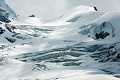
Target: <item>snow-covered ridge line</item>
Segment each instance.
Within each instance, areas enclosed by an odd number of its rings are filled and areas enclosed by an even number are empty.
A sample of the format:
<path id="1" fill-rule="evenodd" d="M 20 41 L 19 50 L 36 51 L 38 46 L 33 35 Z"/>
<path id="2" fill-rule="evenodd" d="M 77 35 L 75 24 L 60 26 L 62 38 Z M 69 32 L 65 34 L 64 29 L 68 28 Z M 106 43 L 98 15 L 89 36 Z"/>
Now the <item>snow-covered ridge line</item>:
<path id="1" fill-rule="evenodd" d="M 1 0 L 0 3 L 0 21 L 7 23 L 11 22 L 10 18 L 12 18 L 12 19 L 16 17 L 17 17 L 14 11 L 6 4 L 4 0 Z"/>
<path id="2" fill-rule="evenodd" d="M 1 0 L 0 3 L 0 8 L 4 9 L 7 13 L 10 13 L 8 14 L 12 17 L 17 17 L 16 13 L 10 8 L 8 4 L 5 4 L 7 3 L 3 0 Z"/>
<path id="3" fill-rule="evenodd" d="M 96 11 L 95 8 L 96 7 L 92 7 L 81 5 L 79 6 L 74 9 L 70 11 L 64 15 L 59 19 L 54 22 L 60 23 L 63 22 L 75 22 L 77 20 L 83 15 L 87 14 L 87 13 Z"/>
<path id="4" fill-rule="evenodd" d="M 39 21 L 40 19 L 35 17 L 35 16 L 26 17 L 22 17 L 20 16 L 15 19 L 14 18 L 10 24 L 1 22 L 0 27 L 0 76 L 1 80 L 10 80 L 27 79 L 34 80 L 38 79 L 43 80 L 77 80 L 81 79 L 86 80 L 101 80 L 101 78 L 104 80 L 118 80 L 120 79 L 115 76 L 119 77 L 119 75 L 113 75 L 117 73 L 119 74 L 120 73 L 119 62 L 120 61 L 119 56 L 120 48 L 120 44 L 118 43 L 120 39 L 119 35 L 120 25 L 119 20 L 120 22 L 120 16 L 119 12 L 100 12 L 94 7 L 83 6 L 79 6 L 74 9 L 70 11 L 61 18 L 55 21 L 46 23 Z M 106 62 L 104 63 L 99 63 L 101 62 Z M 113 63 L 110 62 L 115 62 Z"/>

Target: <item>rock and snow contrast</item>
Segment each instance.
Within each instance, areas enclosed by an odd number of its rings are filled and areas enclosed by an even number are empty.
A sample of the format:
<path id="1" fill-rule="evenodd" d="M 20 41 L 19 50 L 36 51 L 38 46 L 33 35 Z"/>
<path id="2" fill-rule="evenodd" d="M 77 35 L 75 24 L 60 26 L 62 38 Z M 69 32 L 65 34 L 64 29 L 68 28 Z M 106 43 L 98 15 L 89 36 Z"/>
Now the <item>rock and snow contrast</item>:
<path id="1" fill-rule="evenodd" d="M 105 8 L 104 3 L 102 7 L 98 4 L 103 2 L 102 1 L 94 0 L 86 1 L 88 0 L 61 0 L 51 0 L 52 2 L 42 0 L 36 1 L 38 0 L 19 0 L 15 4 L 14 0 L 0 0 L 0 80 L 120 80 L 120 23 L 120 16 L 119 7 L 114 4 L 120 2 L 119 0 L 104 0 L 103 3 L 106 2 L 109 6 L 114 7 L 112 9 L 108 8 L 108 11 L 105 11 L 108 6 Z M 31 10 L 28 16 L 22 15 L 25 13 L 23 7 L 28 8 L 28 10 L 33 9 L 30 7 L 26 7 L 21 5 L 23 4 L 31 6 L 35 5 L 34 9 L 38 8 L 39 3 L 43 9 L 47 10 L 40 2 L 47 5 L 47 9 L 54 1 L 58 6 L 60 2 L 65 4 L 57 8 L 61 10 L 61 15 L 56 13 L 58 17 L 52 16 L 54 14 L 49 13 L 50 18 L 45 18 L 44 13 L 31 13 Z M 20 15 L 17 14 L 18 10 L 23 11 Z M 92 2 L 97 6 L 91 6 Z M 38 14 L 42 15 L 41 18 L 37 16 Z M 19 8 L 14 5 L 19 4 Z M 56 10 L 55 6 L 51 6 Z M 78 5 L 79 1 L 82 2 Z M 69 8 L 67 10 L 68 4 Z M 69 4 L 73 3 L 73 5 Z M 71 7 L 75 7 L 74 9 Z M 51 9 L 50 13 L 52 10 L 52 7 Z M 110 4 L 115 3 L 112 5 Z M 63 10 L 61 9 L 66 8 Z M 76 3 L 76 8 L 75 6 Z"/>

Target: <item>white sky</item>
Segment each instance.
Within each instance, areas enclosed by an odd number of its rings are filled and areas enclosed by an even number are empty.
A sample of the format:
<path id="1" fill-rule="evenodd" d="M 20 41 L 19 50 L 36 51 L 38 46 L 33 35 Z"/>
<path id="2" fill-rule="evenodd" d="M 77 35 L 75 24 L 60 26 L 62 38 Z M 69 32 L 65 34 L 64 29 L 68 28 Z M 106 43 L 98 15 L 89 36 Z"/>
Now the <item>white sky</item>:
<path id="1" fill-rule="evenodd" d="M 117 11 L 119 10 L 120 0 L 5 0 L 8 5 L 18 14 L 24 16 L 28 16 L 33 14 L 37 16 L 38 17 L 44 18 L 46 19 L 55 18 L 65 13 L 70 10 L 71 10 L 77 6 L 82 5 L 92 6 L 96 6 L 97 7 L 99 11 Z"/>

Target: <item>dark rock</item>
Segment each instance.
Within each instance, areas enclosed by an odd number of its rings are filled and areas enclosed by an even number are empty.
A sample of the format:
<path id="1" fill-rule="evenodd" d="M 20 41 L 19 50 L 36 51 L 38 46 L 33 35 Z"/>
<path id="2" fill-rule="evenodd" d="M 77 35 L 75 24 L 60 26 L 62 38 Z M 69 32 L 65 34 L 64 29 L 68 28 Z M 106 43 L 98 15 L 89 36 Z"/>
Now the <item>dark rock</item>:
<path id="1" fill-rule="evenodd" d="M 2 34 L 6 31 L 5 30 L 0 27 L 0 34 Z"/>
<path id="2" fill-rule="evenodd" d="M 120 78 L 120 74 L 115 74 L 114 77 L 119 78 Z"/>
<path id="3" fill-rule="evenodd" d="M 2 15 L 0 15 L 0 21 L 7 23 L 11 22 L 9 19 Z"/>
<path id="4" fill-rule="evenodd" d="M 56 80 L 58 79 L 57 77 Z"/>
<path id="5" fill-rule="evenodd" d="M 5 37 L 5 39 L 12 43 L 13 43 L 17 40 L 16 39 Z"/>
<path id="6" fill-rule="evenodd" d="M 98 11 L 96 7 L 93 8 L 95 9 L 93 10 Z"/>
<path id="7" fill-rule="evenodd" d="M 28 17 L 35 17 L 35 15 L 31 15 Z"/>
<path id="8" fill-rule="evenodd" d="M 102 31 L 100 33 L 96 33 L 95 35 L 96 39 L 101 39 L 99 38 L 103 39 L 110 35 L 110 33 Z"/>

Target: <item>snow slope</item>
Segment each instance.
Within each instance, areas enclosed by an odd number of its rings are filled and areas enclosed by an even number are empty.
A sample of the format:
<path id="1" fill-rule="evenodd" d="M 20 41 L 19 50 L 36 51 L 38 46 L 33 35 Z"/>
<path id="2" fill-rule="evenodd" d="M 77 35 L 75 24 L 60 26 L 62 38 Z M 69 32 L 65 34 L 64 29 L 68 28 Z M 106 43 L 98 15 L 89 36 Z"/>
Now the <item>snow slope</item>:
<path id="1" fill-rule="evenodd" d="M 26 79 L 31 80 L 80 80 L 78 79 L 87 80 L 120 80 L 119 76 L 120 72 L 120 70 L 119 65 L 120 67 L 119 58 L 119 44 L 118 44 L 120 39 L 119 34 L 119 21 L 120 17 L 119 12 L 103 12 L 95 11 L 93 7 L 85 6 L 81 5 L 70 11 L 58 19 L 51 22 L 47 22 L 47 23 L 39 21 L 39 18 L 19 17 L 15 19 L 9 24 L 4 23 L 0 24 L 0 59 L 0 79 L 3 80 L 22 80 Z M 106 32 L 110 34 L 106 36 L 105 37 L 103 33 L 107 33 Z M 98 40 L 95 33 L 99 34 L 99 38 Z M 102 37 L 100 36 L 102 35 L 99 33 L 103 31 L 102 36 Z M 103 39 L 102 39 L 103 36 L 105 38 Z M 118 59 L 116 60 L 113 59 Z"/>
<path id="2" fill-rule="evenodd" d="M 6 12 L 10 14 L 11 17 L 16 17 L 16 15 L 14 11 L 7 5 L 9 4 L 5 4 L 7 3 L 3 0 L 1 0 L 0 3 L 0 8 L 5 10 Z"/>
<path id="3" fill-rule="evenodd" d="M 25 16 L 29 16 L 34 14 L 37 18 L 38 17 L 45 19 L 57 18 L 57 17 L 62 15 L 71 10 L 80 5 L 93 6 L 97 7 L 99 11 L 104 12 L 116 12 L 120 11 L 120 6 L 119 8 L 120 2 L 119 0 L 108 0 L 110 1 L 106 0 L 88 0 L 90 1 L 86 0 L 73 0 L 75 1 L 71 0 L 50 0 L 52 1 L 46 0 L 47 1 L 41 0 L 33 0 L 35 1 L 31 0 L 17 0 L 16 2 L 13 0 L 5 0 L 8 5 L 9 3 L 9 5 L 18 15 Z M 28 4 L 23 4 L 26 3 Z M 54 5 L 52 4 L 55 3 Z M 17 4 L 14 4 L 15 3 Z"/>
<path id="4" fill-rule="evenodd" d="M 59 20 L 54 22 L 54 23 L 57 22 L 60 23 L 58 22 L 65 23 L 70 22 L 74 22 L 78 19 L 83 15 L 84 15 L 89 12 L 93 11 L 94 12 L 95 11 L 93 7 L 83 6 L 82 5 L 77 7 L 76 8 L 71 11 L 70 11 L 64 15 L 59 19 L 57 19 Z"/>

